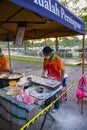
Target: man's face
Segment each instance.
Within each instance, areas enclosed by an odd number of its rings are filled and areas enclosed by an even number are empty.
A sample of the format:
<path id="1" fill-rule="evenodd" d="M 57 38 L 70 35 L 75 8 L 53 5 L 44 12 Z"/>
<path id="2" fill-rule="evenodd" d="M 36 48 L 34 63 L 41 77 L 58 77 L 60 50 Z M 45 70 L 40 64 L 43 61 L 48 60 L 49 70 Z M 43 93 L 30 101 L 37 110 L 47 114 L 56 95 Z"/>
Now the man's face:
<path id="1" fill-rule="evenodd" d="M 52 51 L 51 53 L 45 54 L 45 58 L 49 60 L 52 58 Z"/>

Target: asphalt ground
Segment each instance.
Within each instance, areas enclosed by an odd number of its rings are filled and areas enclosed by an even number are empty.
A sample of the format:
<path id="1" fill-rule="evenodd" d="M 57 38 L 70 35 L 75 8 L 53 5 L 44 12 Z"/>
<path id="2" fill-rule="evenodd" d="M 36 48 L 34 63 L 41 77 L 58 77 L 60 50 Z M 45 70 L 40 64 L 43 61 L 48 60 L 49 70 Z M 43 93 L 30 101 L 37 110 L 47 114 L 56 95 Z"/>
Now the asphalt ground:
<path id="1" fill-rule="evenodd" d="M 87 130 L 87 106 L 85 103 L 84 107 L 84 111 L 82 115 L 81 112 L 81 103 L 77 104 L 77 100 L 75 95 L 77 87 L 77 85 L 75 85 L 67 94 L 67 101 L 64 103 L 60 105 L 59 110 L 55 113 L 51 113 L 51 115 L 55 118 L 55 122 L 51 120 L 52 119 L 48 116 L 44 125 L 43 130 Z M 12 61 L 12 66 L 13 72 L 20 72 L 25 73 L 26 76 L 28 76 L 32 74 L 39 75 L 41 75 L 42 69 L 42 64 L 40 63 L 29 63 L 17 61 Z M 68 75 L 67 84 L 67 88 L 80 77 L 82 73 L 82 69 L 81 66 L 78 65 L 77 67 L 67 66 L 65 66 L 65 71 Z M 11 122 L 6 122 L 4 119 L 0 118 L 0 130 L 19 130 L 21 126 L 16 125 L 18 124 L 14 124 Z M 44 115 L 43 115 L 35 121 L 33 125 L 32 125 L 26 130 L 40 130 L 41 125 L 42 121 L 43 121 Z M 31 113 L 31 117 L 40 111 L 40 109 L 36 109 L 34 113 Z M 87 68 L 85 68 L 85 74 L 87 78 Z"/>

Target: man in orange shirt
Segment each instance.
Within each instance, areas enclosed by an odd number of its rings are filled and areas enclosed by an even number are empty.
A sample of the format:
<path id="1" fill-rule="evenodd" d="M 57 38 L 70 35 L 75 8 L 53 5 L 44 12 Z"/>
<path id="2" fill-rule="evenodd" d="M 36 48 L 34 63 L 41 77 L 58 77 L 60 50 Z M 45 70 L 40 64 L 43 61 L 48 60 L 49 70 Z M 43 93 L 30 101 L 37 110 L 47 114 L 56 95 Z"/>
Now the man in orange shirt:
<path id="1" fill-rule="evenodd" d="M 63 63 L 60 57 L 53 53 L 54 50 L 48 46 L 47 46 L 45 47 L 44 47 L 43 51 L 44 57 L 45 55 L 43 66 L 43 76 L 47 71 L 47 77 L 60 81 L 62 81 L 64 77 L 64 72 L 65 72 Z"/>
<path id="2" fill-rule="evenodd" d="M 0 47 L 0 74 L 6 73 L 9 72 L 11 73 L 12 71 L 8 69 L 8 66 L 7 61 L 5 56 L 2 52 L 2 49 Z M 0 86 L 3 87 L 4 87 L 4 81 L 0 79 Z"/>
<path id="3" fill-rule="evenodd" d="M 45 57 L 44 60 L 43 67 L 43 71 L 42 76 L 44 77 L 46 74 L 47 72 L 47 77 L 53 79 L 63 82 L 64 75 L 65 71 L 63 63 L 60 57 L 53 53 L 54 50 L 48 46 L 47 46 L 43 48 L 43 53 Z M 58 102 L 56 102 L 54 106 L 55 109 L 59 109 L 58 108 Z M 55 111 L 57 110 L 53 110 Z"/>

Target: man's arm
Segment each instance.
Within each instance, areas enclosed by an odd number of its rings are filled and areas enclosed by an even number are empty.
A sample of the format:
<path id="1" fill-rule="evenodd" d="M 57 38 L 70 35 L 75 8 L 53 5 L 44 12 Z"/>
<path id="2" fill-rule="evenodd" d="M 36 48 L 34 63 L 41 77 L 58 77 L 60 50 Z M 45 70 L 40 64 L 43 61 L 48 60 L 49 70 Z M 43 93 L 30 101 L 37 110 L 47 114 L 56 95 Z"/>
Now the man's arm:
<path id="1" fill-rule="evenodd" d="M 43 66 L 42 77 L 46 77 L 46 74 L 45 76 L 46 72 L 46 70 Z"/>
<path id="2" fill-rule="evenodd" d="M 65 70 L 62 70 L 61 72 L 61 76 L 60 81 L 63 81 L 64 76 L 65 72 Z"/>

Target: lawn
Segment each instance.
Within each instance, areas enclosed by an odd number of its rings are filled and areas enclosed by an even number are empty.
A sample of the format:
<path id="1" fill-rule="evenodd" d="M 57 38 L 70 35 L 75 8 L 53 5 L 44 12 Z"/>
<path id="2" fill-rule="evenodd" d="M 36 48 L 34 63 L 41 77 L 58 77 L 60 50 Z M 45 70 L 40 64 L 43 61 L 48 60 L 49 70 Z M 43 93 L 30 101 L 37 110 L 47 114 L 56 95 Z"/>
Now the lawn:
<path id="1" fill-rule="evenodd" d="M 11 56 L 11 60 L 19 61 L 26 62 L 33 62 L 38 63 L 36 62 L 41 63 L 43 62 L 43 60 L 32 58 L 21 57 Z M 8 60 L 8 55 L 7 58 Z"/>

